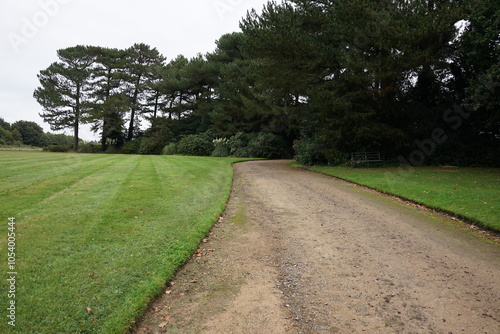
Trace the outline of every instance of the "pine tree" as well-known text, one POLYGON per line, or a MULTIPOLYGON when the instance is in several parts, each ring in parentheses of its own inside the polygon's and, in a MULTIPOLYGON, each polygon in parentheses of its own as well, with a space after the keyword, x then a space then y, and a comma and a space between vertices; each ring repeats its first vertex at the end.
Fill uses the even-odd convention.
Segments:
POLYGON ((102 149, 105 151, 111 141, 116 146, 120 146, 124 141, 124 124, 123 117, 127 110, 127 102, 124 96, 122 84, 123 78, 125 50, 113 49, 98 47, 93 47, 89 50, 96 56, 95 65, 92 73, 94 88, 94 97, 95 101, 89 114, 89 121, 93 123, 92 129, 96 132, 101 130, 101 141, 102 149))
POLYGON ((133 46, 126 50, 125 57, 126 62, 124 66, 124 73, 125 93, 129 99, 129 123, 127 137, 128 141, 132 140, 137 126, 138 121, 144 112, 148 112, 147 105, 147 98, 150 93, 149 86, 149 82, 153 79, 152 72, 153 68, 164 65, 165 59, 156 48, 153 48, 143 43, 133 45, 133 46))
POLYGON ((79 128, 80 124, 90 109, 92 92, 91 75, 95 58, 89 51, 88 47, 84 46, 76 46, 59 50, 58 49, 57 54, 60 61, 52 64, 45 70, 42 70, 38 76, 41 86, 36 89, 34 93, 34 97, 43 108, 44 112, 39 114, 45 121, 50 124, 52 130, 60 130, 72 127, 74 135, 74 149, 78 150, 79 134, 79 128))

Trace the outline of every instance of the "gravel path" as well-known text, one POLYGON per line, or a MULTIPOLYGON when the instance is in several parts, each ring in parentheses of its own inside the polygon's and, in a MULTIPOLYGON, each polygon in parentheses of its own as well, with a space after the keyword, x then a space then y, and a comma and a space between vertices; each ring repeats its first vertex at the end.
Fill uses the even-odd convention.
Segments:
POLYGON ((155 301, 134 333, 362 333, 500 333, 500 247, 459 228, 448 218, 415 208, 327 176, 285 166, 284 161, 258 161, 236 164, 233 192, 225 214, 190 262, 180 271, 161 298, 155 301))

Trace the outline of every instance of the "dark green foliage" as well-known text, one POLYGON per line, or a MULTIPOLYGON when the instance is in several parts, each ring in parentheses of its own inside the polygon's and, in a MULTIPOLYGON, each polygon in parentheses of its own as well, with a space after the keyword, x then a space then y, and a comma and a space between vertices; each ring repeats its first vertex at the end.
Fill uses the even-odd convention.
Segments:
POLYGON ((171 121, 167 119, 163 118, 155 118, 152 122, 152 126, 144 133, 138 153, 141 154, 161 154, 166 144, 172 139, 173 135, 170 129, 170 125, 171 121))
MULTIPOLYGON (((11 125, 2 118, 0 118, 0 145, 13 145, 16 143, 16 139, 14 137, 12 132, 11 131, 11 125)), ((22 138, 20 134, 18 134, 18 136, 21 142, 22 142, 22 138)))
POLYGON ((80 123, 84 121, 91 105, 90 96, 92 86, 91 79, 92 73, 91 68, 94 63, 95 57, 90 51, 88 47, 79 45, 74 47, 58 50, 57 54, 60 61, 52 64, 45 70, 40 71, 38 76, 41 86, 36 89, 34 93, 34 97, 43 108, 44 112, 39 114, 45 121, 50 124, 52 130, 60 130, 68 128, 73 129, 74 135, 74 149, 77 150, 79 142, 79 131, 80 123))
POLYGON ((48 144, 53 145, 62 145, 71 146, 73 142, 73 137, 71 136, 66 135, 62 134, 58 134, 46 133, 45 135, 47 139, 48 144))
POLYGON ((52 152, 69 152, 72 148, 71 146, 65 145, 48 145, 47 147, 43 148, 43 151, 52 152))
MULTIPOLYGON (((292 0, 268 3, 261 14, 251 10, 240 24, 242 32, 221 35, 214 52, 189 59, 181 55, 167 63, 157 50, 145 44, 137 44, 125 50, 91 47, 76 47, 63 50, 62 59, 93 60, 89 70, 79 69, 80 79, 90 71, 94 85, 79 106, 83 121, 93 123, 95 132, 101 130, 103 151, 110 146, 114 150, 127 140, 144 136, 142 145, 130 144, 125 151, 147 154, 160 154, 168 143, 179 143, 165 150, 171 153, 225 156, 291 157, 294 141, 296 157, 303 163, 342 164, 355 151, 378 151, 388 160, 422 164, 496 165, 491 158, 500 155, 500 67, 498 62, 499 10, 493 0, 444 1, 292 0), (153 128, 145 131, 139 126, 141 120, 167 118, 169 135, 153 128), (459 35, 457 22, 469 22, 463 34, 459 35), (227 138, 225 142, 210 142, 215 138, 227 138), (124 130, 124 118, 130 123, 124 130)), ((43 89, 34 95, 52 111, 61 101, 69 81, 51 73, 61 73, 64 66, 55 64, 40 74, 43 89)), ((77 117, 67 112, 45 116, 48 122, 74 124, 71 119, 60 119, 62 114, 77 117)), ((68 74, 75 75, 74 69, 68 69, 68 74)))
POLYGON ((177 154, 181 155, 194 156, 210 156, 214 149, 214 145, 211 139, 205 134, 200 134, 196 135, 189 135, 181 139, 177 145, 177 154))
POLYGON ((214 157, 226 157, 230 156, 231 149, 229 145, 228 140, 225 138, 218 138, 213 141, 214 147, 214 149, 211 155, 214 157))
POLYGON ((12 124, 11 127, 11 131, 18 131, 22 138, 22 143, 26 145, 41 147, 47 146, 47 139, 42 128, 34 122, 28 121, 19 121, 12 124))
POLYGON ((78 153, 100 153, 101 151, 101 146, 96 144, 90 143, 87 143, 79 145, 78 153))
POLYGON ((11 145, 15 144, 15 140, 11 132, 0 126, 0 145, 11 145))
POLYGON ((252 138, 248 144, 249 151, 250 153, 250 157, 270 159, 282 158, 285 144, 284 140, 280 137, 274 134, 270 133, 259 133, 256 137, 252 138))
POLYGON ((177 144, 175 143, 169 143, 164 147, 162 151, 162 155, 173 155, 177 154, 177 144))
POLYGON ((94 90, 92 95, 94 99, 92 106, 88 113, 88 121, 93 123, 92 131, 97 132, 101 129, 101 139, 102 151, 106 151, 109 149, 115 150, 123 144, 125 140, 124 122, 123 118, 125 114, 129 109, 128 101, 121 87, 123 85, 125 65, 125 51, 121 50, 98 47, 92 47, 88 49, 95 57, 94 67, 93 65, 94 90))
POLYGON ((238 132, 237 134, 229 138, 227 143, 230 149, 230 156, 239 157, 250 157, 250 151, 248 147, 249 143, 254 136, 255 138, 255 133, 248 133, 238 132))
POLYGON ((134 139, 125 143, 121 148, 121 153, 126 154, 139 154, 139 150, 141 146, 142 140, 142 138, 137 138, 135 139, 134 139))
POLYGON ((148 111, 146 103, 143 96, 148 94, 151 82, 153 79, 153 72, 156 67, 164 65, 165 58, 160 54, 156 48, 152 48, 148 45, 143 43, 138 43, 127 49, 124 55, 125 59, 123 78, 127 88, 124 93, 128 96, 130 102, 129 107, 129 123, 127 133, 127 141, 134 139, 134 133, 138 127, 137 120, 141 114, 148 111))
POLYGON ((303 139, 296 141, 294 145, 295 155, 295 160, 302 164, 307 165, 322 164, 326 164, 327 160, 324 155, 322 151, 322 145, 317 141, 313 139, 309 138, 307 139, 303 139))
POLYGON ((2 128, 6 130, 10 130, 11 128, 9 127, 11 127, 10 123, 6 122, 3 118, 0 117, 0 128, 2 128))

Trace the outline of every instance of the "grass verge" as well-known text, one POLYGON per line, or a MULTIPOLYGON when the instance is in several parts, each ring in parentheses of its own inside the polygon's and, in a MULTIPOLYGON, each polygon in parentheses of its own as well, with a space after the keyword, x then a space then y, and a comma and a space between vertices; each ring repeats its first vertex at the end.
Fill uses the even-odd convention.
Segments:
POLYGON ((496 231, 500 231, 500 168, 464 168, 442 167, 420 167, 360 168, 336 167, 306 167, 293 163, 291 164, 336 177, 365 186, 421 204, 434 209, 450 213, 486 228, 496 231))
MULTIPOLYGON (((168 156, 87 155, 34 152, 0 152, 0 198, 2 205, 3 235, 0 239, 0 253, 5 260, 8 252, 7 239, 8 217, 16 217, 16 273, 15 298, 1 298, 2 319, 0 333, 124 333, 128 329, 167 282, 172 279, 177 269, 191 256, 223 210, 230 192, 232 177, 231 158, 207 158, 168 156), (11 300, 15 301, 16 328, 7 324, 7 308, 11 300)), ((2 294, 9 289, 8 282, 4 278, 0 282, 2 294)), ((4 259, 4 276, 9 271, 4 259)))

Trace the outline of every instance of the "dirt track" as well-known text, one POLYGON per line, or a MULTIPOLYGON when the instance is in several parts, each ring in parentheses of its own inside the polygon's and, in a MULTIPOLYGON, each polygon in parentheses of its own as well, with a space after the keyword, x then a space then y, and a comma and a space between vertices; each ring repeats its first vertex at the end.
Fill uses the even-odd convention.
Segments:
POLYGON ((326 176, 285 166, 283 161, 262 161, 236 164, 234 188, 226 213, 194 257, 179 273, 164 295, 154 303, 135 333, 243 333, 247 334, 290 333, 500 333, 500 248, 458 228, 447 218, 406 205, 326 176))

